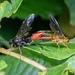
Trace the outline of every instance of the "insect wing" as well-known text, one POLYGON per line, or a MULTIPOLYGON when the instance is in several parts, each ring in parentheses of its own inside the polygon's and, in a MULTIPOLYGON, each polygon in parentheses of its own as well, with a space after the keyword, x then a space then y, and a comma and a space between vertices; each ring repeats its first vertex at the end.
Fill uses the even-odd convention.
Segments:
POLYGON ((53 32, 57 32, 62 35, 63 34, 61 30, 57 21, 51 14, 50 16, 50 24, 49 24, 53 32))
POLYGON ((31 30, 30 24, 31 25, 34 19, 35 14, 34 16, 34 14, 30 14, 27 18, 26 17, 22 24, 16 36, 17 37, 23 37, 27 32, 31 30))

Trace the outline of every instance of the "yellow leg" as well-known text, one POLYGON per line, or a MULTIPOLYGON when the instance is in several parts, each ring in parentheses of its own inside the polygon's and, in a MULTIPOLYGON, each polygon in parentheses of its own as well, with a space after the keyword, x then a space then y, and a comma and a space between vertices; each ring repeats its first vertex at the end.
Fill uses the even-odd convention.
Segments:
POLYGON ((9 54, 9 56, 12 51, 12 49, 13 45, 11 43, 11 46, 9 54))
POLYGON ((58 47, 58 49, 60 49, 60 46, 58 42, 56 43, 58 47))
MULTIPOLYGON (((58 46, 58 51, 60 49, 60 47, 59 42, 56 42, 57 46, 58 46)), ((57 54, 60 59, 62 58, 59 56, 59 53, 57 50, 57 54)))
POLYGON ((20 46, 17 48, 19 48, 20 54, 20 60, 21 58, 22 52, 20 46))
POLYGON ((67 49, 69 53, 71 53, 67 45, 67 43, 62 42, 63 44, 67 49))

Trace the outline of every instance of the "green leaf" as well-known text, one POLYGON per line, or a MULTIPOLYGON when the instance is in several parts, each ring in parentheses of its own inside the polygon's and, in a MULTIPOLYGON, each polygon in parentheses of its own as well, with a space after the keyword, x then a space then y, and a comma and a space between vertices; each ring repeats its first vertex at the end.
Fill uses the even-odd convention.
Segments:
POLYGON ((7 66, 6 62, 4 60, 0 60, 0 75, 4 75, 5 73, 5 72, 1 70, 7 67, 7 66))
POLYGON ((24 17, 31 13, 33 13, 37 15, 41 15, 43 17, 48 19, 48 15, 51 14, 56 15, 62 13, 64 11, 65 7, 64 1, 62 0, 61 1, 59 0, 55 1, 57 0, 36 0, 38 1, 32 0, 33 1, 24 0, 21 5, 19 9, 16 14, 13 15, 13 17, 18 17, 24 19, 22 18, 26 18, 24 17))
POLYGON ((1 3, 0 4, 0 20, 4 17, 9 17, 18 10, 19 6, 22 4, 20 3, 24 0, 11 0, 11 3, 7 1, 5 1, 1 3))
POLYGON ((0 46, 4 45, 8 48, 10 48, 9 42, 5 40, 5 39, 0 36, 0 46))
POLYGON ((59 65, 55 67, 49 68, 46 74, 44 75, 65 75, 64 72, 65 68, 67 67, 67 63, 65 63, 60 65, 59 65))
MULTIPOLYGON (((52 58, 52 59, 62 60, 62 59, 65 59, 71 56, 71 55, 75 54, 75 42, 74 41, 75 41, 75 39, 70 40, 67 44, 64 43, 59 43, 60 48, 58 48, 57 44, 55 42, 48 41, 48 42, 43 42, 43 41, 42 42, 41 41, 39 41, 40 43, 36 45, 33 45, 28 47, 28 46, 24 46, 24 48, 38 53, 43 55, 49 58, 52 58), (65 46, 65 45, 67 45, 65 46), (65 44, 65 45, 64 44, 65 44)), ((35 43, 35 42, 34 42, 35 43)))
POLYGON ((74 11, 75 7, 74 9, 75 5, 75 0, 65 0, 65 2, 69 10, 70 14, 70 24, 75 26, 75 9, 74 11))
POLYGON ((75 72, 75 54, 74 56, 68 59, 67 61, 68 65, 66 69, 64 70, 69 71, 73 73, 75 72))
POLYGON ((7 67, 7 65, 2 59, 0 62, 0 70, 1 70, 7 67))
POLYGON ((74 73, 75 71, 75 55, 71 57, 66 61, 66 62, 57 66, 50 68, 49 69, 45 75, 69 75, 68 71, 69 72, 74 73))
POLYGON ((2 71, 0 71, 0 75, 4 75, 5 73, 2 71))
MULTIPOLYGON (((19 59, 14 58, 9 56, 3 55, 1 56, 0 57, 0 61, 2 59, 8 64, 7 69, 6 67, 3 71, 5 72, 5 75, 13 75, 11 74, 18 75, 36 75, 38 73, 39 69, 35 68, 35 67, 24 62, 19 59)), ((34 55, 34 56, 30 54, 29 54, 26 53, 31 53, 29 52, 28 52, 24 51, 26 52, 23 51, 24 54, 23 55, 25 54, 27 54, 27 55, 29 58, 37 62, 42 65, 48 66, 49 64, 48 61, 45 61, 47 60, 42 57, 38 58, 38 57, 34 55)), ((50 67, 51 66, 49 66, 49 67, 50 67)))
POLYGON ((60 61, 54 60, 53 62, 53 59, 48 59, 47 57, 41 56, 40 55, 42 54, 39 55, 30 51, 24 50, 23 51, 23 55, 25 55, 29 58, 35 61, 44 66, 48 68, 48 70, 41 72, 39 72, 40 70, 24 62, 19 59, 19 60, 15 58, 8 56, 2 55, 4 56, 0 56, 0 61, 2 59, 8 64, 7 68, 4 69, 5 73, 5 75, 13 75, 11 74, 18 75, 34 75, 38 74, 39 75, 44 75, 42 74, 47 75, 69 75, 68 72, 73 72, 71 73, 75 72, 75 55, 69 58, 68 60, 64 61, 64 63, 60 63, 58 62, 62 62, 60 61), (58 66, 57 64, 58 63, 58 66))
MULTIPOLYGON (((39 72, 39 69, 35 68, 35 67, 24 62, 19 59, 19 60, 15 58, 9 56, 3 55, 0 56, 0 60, 4 60, 7 64, 8 65, 7 68, 4 69, 3 71, 4 71, 6 75, 13 75, 11 74, 18 75, 37 75, 35 74, 44 75, 42 74, 49 75, 61 75, 65 74, 68 75, 68 71, 70 72, 74 72, 74 66, 73 68, 74 64, 75 56, 73 57, 69 57, 73 54, 70 54, 66 48, 61 44, 61 46, 59 50, 58 49, 58 48, 55 42, 51 43, 50 40, 47 44, 45 41, 45 44, 42 40, 41 44, 38 45, 24 46, 24 48, 21 48, 22 52, 22 55, 27 57, 31 59, 32 60, 33 60, 38 63, 48 68, 48 69, 47 71, 39 72), (61 61, 59 57, 62 56, 61 61), (57 53, 55 56, 55 52, 56 53, 58 52, 58 56, 57 53), (56 59, 55 57, 56 55, 56 59), (65 59, 66 58, 68 59, 65 59), (66 60, 63 60, 64 59, 66 60)), ((73 39, 68 43, 68 47, 70 47, 70 50, 69 48, 70 52, 74 52, 75 52, 75 39, 73 39), (74 51, 73 50, 74 48, 74 51)), ((15 50, 18 52, 19 52, 19 50, 15 50)))

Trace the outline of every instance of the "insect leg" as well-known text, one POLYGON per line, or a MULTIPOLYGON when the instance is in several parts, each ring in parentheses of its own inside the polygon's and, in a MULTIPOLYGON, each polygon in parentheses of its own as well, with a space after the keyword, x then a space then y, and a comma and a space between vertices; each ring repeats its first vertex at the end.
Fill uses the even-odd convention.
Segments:
POLYGON ((20 60, 21 58, 22 52, 20 46, 17 48, 19 48, 20 54, 20 60))
POLYGON ((62 42, 63 44, 67 49, 69 53, 71 53, 68 46, 67 47, 67 42, 63 43, 65 42, 62 42))
POLYGON ((56 42, 56 43, 58 47, 59 50, 60 48, 59 42, 56 42))
POLYGON ((9 45, 11 46, 9 53, 9 56, 10 54, 13 50, 13 44, 9 45))

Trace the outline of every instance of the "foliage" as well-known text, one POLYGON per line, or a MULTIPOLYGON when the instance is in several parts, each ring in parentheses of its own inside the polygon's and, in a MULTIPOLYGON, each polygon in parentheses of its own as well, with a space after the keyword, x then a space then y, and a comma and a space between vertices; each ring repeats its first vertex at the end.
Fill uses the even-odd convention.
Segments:
POLYGON ((22 1, 23 0, 18 0, 14 1, 16 0, 11 0, 11 3, 7 1, 5 1, 1 3, 0 4, 0 20, 4 17, 9 17, 13 14, 11 13, 15 13, 20 5, 22 1))
POLYGON ((5 1, 1 3, 0 4, 0 19, 2 19, 4 17, 8 17, 12 15, 12 13, 16 13, 13 15, 13 17, 26 18, 24 17, 31 13, 34 13, 38 15, 44 16, 44 18, 48 18, 48 14, 58 15, 59 14, 63 13, 66 9, 68 7, 70 15, 70 23, 73 25, 75 25, 75 18, 74 20, 75 14, 73 13, 75 13, 74 9, 75 5, 74 7, 75 3, 74 5, 75 1, 73 0, 69 1, 71 0, 60 0, 62 1, 59 0, 55 1, 57 0, 52 0, 42 1, 44 0, 39 1, 31 0, 33 1, 23 0, 25 1, 21 0, 15 0, 17 1, 14 0, 10 0, 12 1, 7 2, 9 1, 5 1), (14 12, 18 11, 17 12, 17 13, 14 12), (22 2, 22 4, 20 3, 22 2), (21 4, 21 6, 19 5, 21 4), (19 7, 20 6, 20 9, 19 7))
MULTIPOLYGON (((35 61, 36 62, 37 62, 42 65, 46 67, 47 69, 48 67, 48 70, 41 72, 39 72, 39 69, 38 69, 34 67, 33 68, 34 64, 33 66, 26 63, 20 60, 21 59, 17 59, 15 58, 10 56, 11 54, 9 56, 5 55, 1 55, 0 58, 0 60, 4 60, 7 64, 8 67, 3 70, 6 74, 6 75, 10 75, 9 73, 16 75, 21 75, 19 74, 23 75, 26 74, 24 75, 28 74, 27 75, 31 74, 32 75, 36 75, 38 73, 40 75, 40 74, 43 75, 43 73, 46 75, 51 75, 49 74, 54 75, 69 75, 69 72, 74 73, 75 71, 75 50, 74 52, 75 48, 75 42, 74 44, 75 39, 72 40, 71 39, 67 46, 69 47, 69 51, 66 49, 68 48, 64 48, 66 47, 62 45, 64 44, 59 45, 61 46, 59 50, 57 46, 55 42, 55 44, 50 42, 50 40, 47 44, 47 42, 42 44, 42 42, 39 42, 41 43, 37 45, 25 46, 22 48, 21 47, 22 53, 22 55, 28 57, 30 59, 35 61), (70 54, 69 52, 70 51, 70 54)), ((18 52, 20 51, 18 50, 14 50, 18 52)), ((1 50, 0 50, 1 53, 3 51, 1 50)))
MULTIPOLYGON (((12 52, 11 51, 8 55, 7 52, 12 48, 9 48, 10 46, 7 41, 6 42, 2 42, 1 40, 3 40, 5 41, 4 39, 8 37, 12 37, 12 35, 14 36, 13 34, 9 34, 9 32, 15 33, 13 32, 17 29, 13 30, 10 29, 10 31, 1 30, 0 36, 2 34, 6 35, 5 37, 1 36, 0 39, 0 44, 1 48, 0 49, 0 53, 3 53, 1 54, 0 55, 0 75, 38 75, 36 74, 41 75, 73 75, 75 72, 75 38, 71 40, 67 43, 67 47, 64 47, 66 46, 62 43, 59 43, 60 47, 59 49, 56 43, 49 40, 47 41, 39 41, 41 40, 32 41, 30 46, 24 46, 21 48, 22 52, 22 53, 21 57, 25 60, 22 56, 29 58, 26 60, 30 59, 35 62, 35 64, 31 62, 31 64, 22 60, 21 58, 20 60, 20 55, 16 57, 14 56, 17 56, 13 54, 11 55, 12 52), (41 68, 37 68, 40 66, 35 67, 36 62, 42 66, 46 68, 46 70, 41 70, 41 68), (4 49, 1 47, 5 47, 9 49, 4 49), (6 33, 7 31, 8 35, 6 33), (34 44, 36 45, 31 45, 34 44)), ((0 3, 0 20, 5 17, 9 17, 11 16, 13 18, 18 17, 16 18, 24 19, 28 14, 33 13, 37 15, 40 15, 42 18, 47 19, 48 19, 48 15, 51 14, 55 15, 56 16, 62 14, 66 11, 68 10, 66 9, 70 10, 68 12, 70 16, 70 23, 73 25, 75 25, 75 20, 74 22, 75 18, 74 20, 75 15, 74 12, 75 12, 74 8, 75 4, 74 0, 45 0, 47 1, 43 0, 38 1, 32 0, 33 1, 23 0, 10 0, 12 1, 8 0, 9 1, 5 0, 0 3)), ((20 53, 18 49, 14 48, 13 49, 13 53, 19 54, 20 53)), ((7 29, 6 27, 10 27, 5 25, 5 29, 7 29)), ((9 23, 11 29, 12 26, 9 23)), ((17 26, 19 25, 14 25, 17 26)), ((65 17, 66 19, 66 16, 65 17)))
POLYGON ((1 70, 7 67, 7 63, 6 65, 5 61, 1 60, 0 63, 0 75, 4 75, 4 72, 2 71, 1 70))
POLYGON ((74 9, 75 5, 74 2, 75 4, 75 0, 69 1, 71 0, 65 0, 65 4, 66 3, 69 10, 70 16, 70 23, 73 25, 75 25, 75 14, 73 13, 75 13, 74 9))

